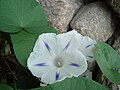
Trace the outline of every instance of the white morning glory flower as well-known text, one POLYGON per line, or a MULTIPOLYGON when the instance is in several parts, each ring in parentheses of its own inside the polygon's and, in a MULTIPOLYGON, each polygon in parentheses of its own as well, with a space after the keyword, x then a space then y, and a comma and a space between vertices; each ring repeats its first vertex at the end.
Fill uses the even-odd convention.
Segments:
POLYGON ((67 77, 69 78, 73 76, 76 77, 77 77, 86 71, 87 67, 87 59, 88 58, 93 57, 93 55, 91 51, 93 49, 93 44, 95 43, 92 43, 92 39, 87 38, 89 37, 84 37, 80 34, 76 32, 78 31, 73 30, 72 31, 65 33, 56 35, 55 33, 51 33, 41 34, 38 38, 33 49, 33 51, 30 55, 27 62, 28 69, 30 70, 33 75, 39 78, 41 78, 41 81, 47 84, 52 84, 56 82, 61 81, 67 77), (87 57, 84 56, 89 56, 86 58, 87 57), (89 54, 90 52, 90 56, 89 54), (92 46, 92 49, 91 48, 92 46))

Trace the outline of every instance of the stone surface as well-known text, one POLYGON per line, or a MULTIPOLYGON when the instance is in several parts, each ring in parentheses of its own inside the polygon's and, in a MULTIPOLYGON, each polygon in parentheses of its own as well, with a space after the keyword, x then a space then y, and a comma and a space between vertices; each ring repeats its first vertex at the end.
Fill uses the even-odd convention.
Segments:
POLYGON ((117 13, 119 18, 120 18, 120 0, 106 0, 112 7, 115 12, 117 13))
POLYGON ((114 35, 114 39, 112 47, 118 52, 119 55, 120 53, 120 30, 117 30, 114 35))
POLYGON ((45 10, 45 13, 47 17, 49 23, 58 30, 58 31, 63 32, 67 31, 67 29, 69 25, 69 23, 75 14, 81 6, 82 5, 81 0, 36 0, 42 5, 44 12, 45 10))
POLYGON ((103 2, 99 2, 101 1, 97 2, 91 3, 80 8, 79 12, 77 14, 73 19, 70 25, 71 25, 71 28, 74 29, 78 30, 81 34, 89 36, 93 39, 95 39, 99 41, 107 41, 109 37, 111 37, 113 33, 115 28, 116 28, 117 24, 117 20, 115 16, 113 16, 112 12, 111 12, 109 7, 107 7, 107 5, 103 2))

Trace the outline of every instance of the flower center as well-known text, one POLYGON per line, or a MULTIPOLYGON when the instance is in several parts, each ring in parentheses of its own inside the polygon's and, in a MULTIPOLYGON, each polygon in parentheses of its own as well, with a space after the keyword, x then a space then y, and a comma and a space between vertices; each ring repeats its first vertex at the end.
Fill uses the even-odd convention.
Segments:
POLYGON ((63 66, 63 61, 61 57, 56 57, 54 61, 54 65, 59 68, 63 66))

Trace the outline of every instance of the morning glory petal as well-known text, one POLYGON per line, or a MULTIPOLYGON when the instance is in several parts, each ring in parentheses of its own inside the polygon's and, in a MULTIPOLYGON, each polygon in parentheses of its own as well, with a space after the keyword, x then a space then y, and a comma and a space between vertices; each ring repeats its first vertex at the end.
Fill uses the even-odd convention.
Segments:
POLYGON ((57 70, 56 75, 56 80, 60 80, 59 79, 60 74, 57 70))
POLYGON ((47 58, 45 54, 41 53, 32 52, 29 57, 27 61, 27 66, 28 68, 34 76, 39 77, 43 77, 41 76, 50 70, 50 65, 53 63, 49 61, 54 59, 50 56, 47 56, 47 58), (45 63, 44 64, 44 62, 45 62, 45 63), (45 66, 46 65, 48 66, 45 66))
POLYGON ((48 51, 51 52, 51 48, 48 43, 44 41, 44 43, 48 51))
POLYGON ((37 63, 39 64, 35 64, 35 66, 41 66, 39 67, 44 66, 49 66, 45 64, 47 63, 37 63))
POLYGON ((92 45, 89 44, 88 46, 87 44, 85 48, 88 48, 92 46, 92 45))
POLYGON ((52 70, 43 75, 43 78, 42 76, 41 81, 47 84, 52 84, 56 82, 60 82, 61 81, 68 77, 69 78, 73 77, 72 76, 65 68, 62 68, 58 70, 56 69, 57 70, 52 70))
POLYGON ((52 55, 50 54, 54 55, 57 51, 57 47, 56 43, 57 45, 56 38, 56 34, 52 33, 48 33, 44 34, 41 34, 38 38, 33 49, 33 51, 38 53, 41 52, 47 55, 52 55))
POLYGON ((58 82, 59 81, 61 81, 68 77, 69 78, 70 78, 73 76, 70 74, 71 73, 67 71, 67 68, 63 68, 65 67, 61 68, 59 71, 60 73, 58 82))
POLYGON ((47 84, 52 84, 56 82, 57 82, 56 77, 56 70, 51 70, 47 72, 42 76, 41 81, 47 84))
POLYGON ((72 52, 78 49, 79 45, 79 41, 81 39, 82 39, 82 34, 81 36, 77 31, 73 30, 72 31, 65 33, 57 35, 57 39, 59 44, 61 45, 62 49, 62 51, 66 50, 68 52, 72 52), (79 40, 78 40, 77 36, 79 36, 79 40), (81 38, 80 38, 80 37, 81 37, 81 38))
POLYGON ((81 52, 77 51, 73 52, 75 53, 72 53, 64 55, 64 59, 66 60, 64 64, 65 64, 64 67, 64 69, 65 67, 67 71, 74 76, 77 77, 83 73, 87 70, 87 62, 85 57, 81 52))
POLYGON ((76 63, 72 63, 69 65, 76 67, 80 67, 80 65, 76 63))
POLYGON ((71 41, 69 41, 65 47, 64 50, 67 50, 70 45, 71 41))
POLYGON ((87 36, 84 36, 80 42, 79 47, 79 49, 78 50, 84 54, 88 61, 91 61, 95 60, 94 57, 93 50, 94 52, 95 44, 96 44, 98 43, 94 40, 93 40, 87 36))

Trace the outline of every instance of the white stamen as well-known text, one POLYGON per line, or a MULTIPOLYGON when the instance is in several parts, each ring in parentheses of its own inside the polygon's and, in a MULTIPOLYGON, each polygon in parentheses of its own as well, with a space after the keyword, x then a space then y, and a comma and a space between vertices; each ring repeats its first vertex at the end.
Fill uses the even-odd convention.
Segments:
POLYGON ((59 68, 63 66, 63 61, 61 57, 56 57, 54 60, 54 65, 59 68))

